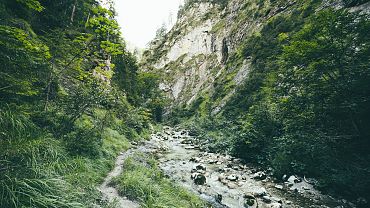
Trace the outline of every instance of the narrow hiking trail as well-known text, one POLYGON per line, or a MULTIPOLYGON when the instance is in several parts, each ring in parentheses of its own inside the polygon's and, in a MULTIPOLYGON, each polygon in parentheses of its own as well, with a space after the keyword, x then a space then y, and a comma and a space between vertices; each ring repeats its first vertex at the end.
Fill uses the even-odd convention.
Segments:
POLYGON ((116 206, 116 207, 123 208, 139 208, 140 206, 138 203, 127 199, 127 198, 120 196, 117 189, 111 185, 112 179, 119 176, 123 171, 123 164, 126 159, 127 158, 132 154, 132 150, 128 150, 128 151, 122 153, 118 156, 116 160, 114 169, 109 173, 102 184, 99 188, 100 191, 103 195, 103 199, 116 206))
POLYGON ((206 201, 213 207, 220 207, 238 208, 249 207, 258 208, 308 208, 345 208, 356 207, 344 200, 339 200, 324 194, 314 188, 315 179, 311 179, 301 178, 297 176, 288 176, 281 180, 276 180, 269 172, 245 163, 239 159, 231 156, 207 152, 197 145, 197 140, 184 130, 165 127, 164 131, 155 133, 151 135, 151 140, 144 142, 137 147, 122 154, 117 158, 116 166, 106 179, 100 188, 104 195, 111 201, 118 200, 118 207, 125 208, 133 208, 140 207, 138 203, 130 201, 119 196, 117 190, 113 187, 109 186, 110 181, 121 173, 123 169, 122 165, 125 159, 136 152, 148 154, 155 154, 159 162, 159 166, 167 176, 182 186, 193 192, 206 201))

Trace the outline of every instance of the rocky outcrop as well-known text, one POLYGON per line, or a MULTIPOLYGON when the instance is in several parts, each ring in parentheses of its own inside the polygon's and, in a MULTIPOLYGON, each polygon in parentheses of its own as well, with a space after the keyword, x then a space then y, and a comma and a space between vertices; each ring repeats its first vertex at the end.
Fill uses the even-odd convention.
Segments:
MULTIPOLYGON (((243 42, 254 34, 258 34, 264 25, 268 23, 270 19, 278 15, 288 14, 302 6, 302 2, 294 0, 259 1, 255 0, 229 0, 227 6, 222 6, 211 1, 200 1, 189 6, 182 12, 175 25, 163 39, 154 41, 148 50, 143 55, 141 67, 143 71, 152 71, 162 76, 160 87, 172 101, 170 105, 175 106, 182 104, 189 105, 197 100, 212 97, 211 112, 214 115, 220 112, 236 90, 237 86, 243 84, 251 69, 251 59, 241 54, 243 42)), ((344 6, 343 2, 339 0, 335 1, 324 0, 318 10, 328 7, 338 9, 344 6)), ((369 12, 370 5, 367 3, 363 5, 357 5, 349 10, 369 12)))
MULTIPOLYGON (((241 84, 247 75, 250 64, 248 60, 236 65, 234 69, 230 71, 226 71, 226 65, 232 54, 234 54, 240 43, 245 37, 260 29, 260 18, 252 20, 241 14, 250 12, 258 6, 253 1, 233 0, 223 9, 220 5, 208 3, 195 3, 178 19, 177 23, 162 41, 158 41, 152 45, 148 51, 144 53, 142 68, 145 71, 152 70, 163 75, 162 83, 160 84, 160 88, 167 93, 168 97, 172 99, 174 104, 190 104, 203 94, 210 93, 216 93, 214 86, 215 80, 219 77, 223 77, 232 74, 232 81, 236 86, 241 84), (252 1, 252 5, 246 6, 251 3, 252 1)), ((215 107, 215 114, 218 112, 216 108, 225 102, 221 100, 215 107)))

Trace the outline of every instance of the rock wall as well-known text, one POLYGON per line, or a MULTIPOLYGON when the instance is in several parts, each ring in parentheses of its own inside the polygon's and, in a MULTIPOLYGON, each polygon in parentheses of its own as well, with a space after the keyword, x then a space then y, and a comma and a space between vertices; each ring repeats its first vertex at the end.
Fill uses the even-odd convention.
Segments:
MULTIPOLYGON (((238 54, 238 50, 244 41, 253 34, 258 33, 264 25, 273 17, 279 14, 292 12, 299 0, 278 1, 267 1, 249 0, 230 0, 225 8, 219 5, 205 2, 201 3, 195 3, 188 8, 178 19, 176 24, 168 34, 161 40, 154 42, 149 49, 145 52, 142 61, 142 70, 147 71, 152 71, 161 75, 162 78, 160 88, 167 93, 168 97, 173 100, 172 105, 184 104, 189 105, 198 98, 202 96, 217 96, 218 92, 215 85, 220 84, 228 85, 227 89, 227 93, 223 93, 218 100, 214 102, 212 112, 217 114, 223 106, 235 91, 236 87, 243 83, 247 76, 250 69, 251 61, 249 58, 229 61, 238 54), (217 79, 220 83, 216 83, 217 79)), ((323 1, 323 7, 342 7, 343 5, 337 1, 333 6, 333 1, 323 1)), ((364 6, 359 6, 354 9, 363 9, 364 6)))

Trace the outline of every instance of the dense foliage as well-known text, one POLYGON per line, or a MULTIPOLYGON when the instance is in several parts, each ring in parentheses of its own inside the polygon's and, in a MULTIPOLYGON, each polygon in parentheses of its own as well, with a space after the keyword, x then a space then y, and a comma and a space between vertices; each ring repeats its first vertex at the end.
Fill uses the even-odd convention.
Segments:
POLYGON ((113 8, 102 7, 96 0, 1 0, 0 5, 0 81, 0 207, 91 207, 95 204, 106 206, 96 188, 108 170, 112 167, 114 158, 119 152, 128 148, 131 140, 137 140, 146 134, 150 123, 155 119, 159 120, 162 106, 160 93, 156 94, 157 80, 152 75, 138 72, 135 58, 126 50, 115 17, 113 8))
MULTIPOLYGON (((369 138, 370 112, 370 39, 368 34, 370 23, 368 15, 349 12, 346 8, 335 10, 329 8, 317 9, 320 5, 320 1, 299 1, 290 12, 276 15, 265 23, 262 30, 247 38, 236 53, 231 55, 225 68, 232 70, 234 65, 246 59, 251 62, 251 70, 245 83, 240 86, 219 115, 211 115, 213 104, 224 93, 225 83, 216 81, 214 94, 205 94, 184 110, 181 106, 172 112, 177 118, 171 122, 180 123, 178 116, 188 118, 186 125, 205 142, 211 151, 228 151, 248 162, 255 162, 272 167, 278 179, 285 174, 299 174, 319 178, 321 188, 350 197, 361 197, 370 198, 370 181, 368 177, 370 170, 369 138)), ((347 7, 365 2, 346 2, 347 7)))

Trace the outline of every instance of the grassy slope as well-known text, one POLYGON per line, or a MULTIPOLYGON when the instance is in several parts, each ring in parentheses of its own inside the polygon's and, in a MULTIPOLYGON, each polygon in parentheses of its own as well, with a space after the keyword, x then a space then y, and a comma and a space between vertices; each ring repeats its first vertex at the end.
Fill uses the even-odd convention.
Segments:
POLYGON ((100 203, 100 194, 96 187, 100 184, 107 173, 113 166, 116 155, 121 151, 130 148, 129 142, 125 137, 114 130, 105 128, 102 138, 103 142, 101 154, 95 157, 73 156, 67 152, 63 141, 56 139, 34 126, 26 117, 9 112, 1 112, 1 117, 0 122, 2 138, 0 140, 0 207, 5 207, 9 208, 16 207, 92 207, 92 203, 100 203))

